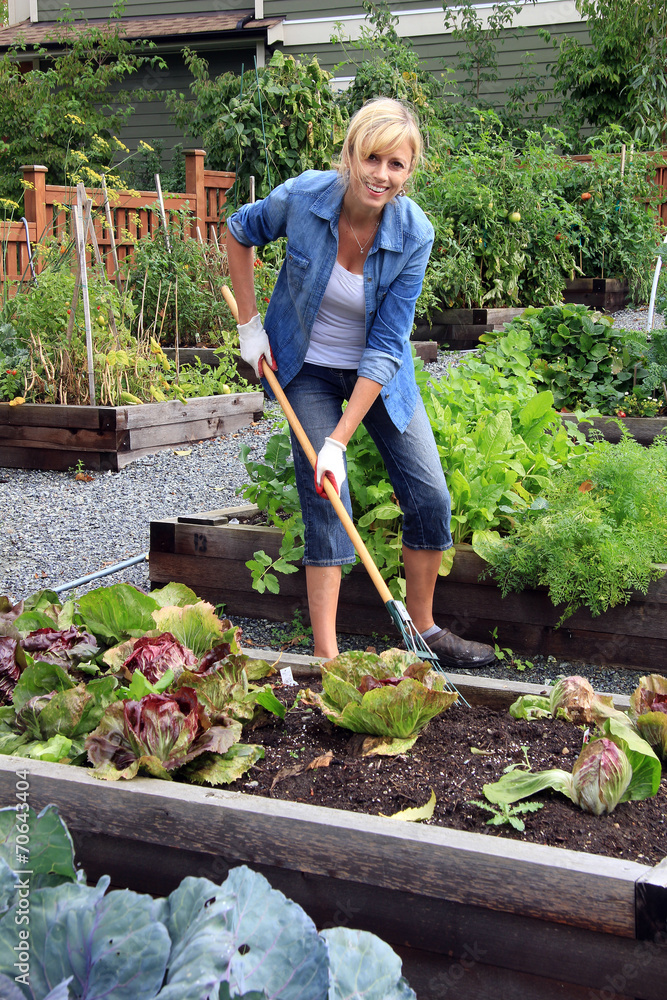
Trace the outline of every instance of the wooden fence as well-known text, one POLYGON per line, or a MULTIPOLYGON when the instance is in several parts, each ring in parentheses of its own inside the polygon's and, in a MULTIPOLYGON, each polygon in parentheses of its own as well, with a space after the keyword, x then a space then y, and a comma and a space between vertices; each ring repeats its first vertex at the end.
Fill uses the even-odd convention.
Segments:
MULTIPOLYGON (((47 168, 39 165, 23 166, 25 189, 25 221, 0 222, 0 283, 7 281, 13 283, 30 274, 29 241, 31 249, 46 238, 69 239, 69 207, 76 203, 76 186, 52 185, 46 183, 47 168)), ((164 206, 167 214, 186 209, 191 216, 191 234, 196 237, 198 229, 203 240, 215 242, 224 230, 221 215, 228 190, 236 179, 233 172, 210 171, 204 168, 205 150, 186 150, 186 193, 164 194, 164 206)), ((118 259, 121 265, 140 237, 153 233, 160 226, 157 191, 139 192, 119 191, 110 196, 111 219, 118 259)), ((102 193, 88 189, 88 194, 93 200, 93 217, 97 239, 110 278, 114 273, 114 262, 111 252, 111 232, 106 220, 102 193)))

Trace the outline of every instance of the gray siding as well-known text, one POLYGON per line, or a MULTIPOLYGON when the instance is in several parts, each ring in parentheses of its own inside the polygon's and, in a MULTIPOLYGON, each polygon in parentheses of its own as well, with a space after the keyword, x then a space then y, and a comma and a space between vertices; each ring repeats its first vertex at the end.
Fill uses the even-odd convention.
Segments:
MULTIPOLYGON (((137 101, 134 105, 135 111, 119 136, 133 154, 142 140, 154 147, 157 141, 163 144, 163 165, 166 169, 171 163, 174 146, 181 143, 185 149, 201 145, 201 137, 194 135, 183 135, 171 120, 170 115, 163 100, 137 101)), ((191 78, 180 55, 170 55, 165 57, 169 69, 160 71, 149 68, 141 71, 131 78, 133 87, 159 91, 170 90, 187 94, 191 78)), ((253 64, 254 49, 229 51, 217 54, 206 54, 212 78, 228 70, 239 74, 244 63, 246 67, 253 64)))
MULTIPOLYGON (((330 17, 342 18, 357 15, 363 15, 365 11, 361 2, 345 2, 341 0, 336 4, 332 4, 331 0, 291 0, 290 4, 282 0, 264 0, 264 17, 285 17, 290 20, 309 18, 330 17)), ((391 0, 389 5, 392 12, 403 12, 427 9, 442 9, 442 0, 391 0)))
MULTIPOLYGON (((144 17, 177 14, 195 14, 228 11, 242 9, 254 9, 254 0, 247 2, 231 0, 181 0, 126 0, 124 15, 128 17, 139 16, 144 17)), ((77 19, 82 11, 85 19, 107 18, 112 10, 112 3, 99 0, 72 0, 71 7, 77 19)), ((57 0, 38 0, 39 21, 53 21, 61 17, 66 4, 57 0)))
MULTIPOLYGON (((489 100, 496 98, 521 75, 521 67, 526 53, 532 53, 535 73, 545 77, 542 87, 547 96, 547 101, 542 110, 542 114, 549 114, 561 103, 553 97, 549 67, 555 60, 558 51, 539 37, 537 28, 527 28, 515 37, 508 35, 498 47, 499 78, 497 82, 482 85, 480 96, 489 100)), ((425 68, 435 74, 442 74, 447 67, 454 69, 457 61, 457 53, 463 48, 463 44, 443 35, 411 36, 412 45, 423 61, 425 68)), ((326 44, 309 46, 307 52, 298 46, 284 47, 284 51, 306 59, 316 56, 321 66, 329 72, 346 57, 341 45, 326 44)), ((586 26, 581 21, 557 26, 551 33, 553 38, 559 40, 568 34, 585 43, 588 37, 586 26)), ((350 47, 350 56, 358 62, 362 61, 364 52, 350 47)), ((354 67, 343 67, 338 73, 342 76, 354 76, 354 67)), ((461 75, 456 74, 454 80, 461 75)))

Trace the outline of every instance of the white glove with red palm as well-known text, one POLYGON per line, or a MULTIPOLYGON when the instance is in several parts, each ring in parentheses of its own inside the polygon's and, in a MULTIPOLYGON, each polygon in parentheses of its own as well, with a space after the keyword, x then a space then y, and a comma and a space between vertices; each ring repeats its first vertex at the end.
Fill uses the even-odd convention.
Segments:
POLYGON ((277 370, 277 365, 272 354, 269 340, 259 314, 255 314, 248 323, 237 326, 239 337, 240 351, 242 359, 252 366, 257 376, 261 377, 261 367, 264 358, 273 370, 277 370))
POLYGON ((323 486, 323 480, 325 476, 331 481, 339 496, 342 485, 346 478, 346 473, 344 455, 347 447, 342 443, 330 437, 326 437, 325 442, 318 454, 315 473, 315 487, 319 495, 326 496, 323 486))

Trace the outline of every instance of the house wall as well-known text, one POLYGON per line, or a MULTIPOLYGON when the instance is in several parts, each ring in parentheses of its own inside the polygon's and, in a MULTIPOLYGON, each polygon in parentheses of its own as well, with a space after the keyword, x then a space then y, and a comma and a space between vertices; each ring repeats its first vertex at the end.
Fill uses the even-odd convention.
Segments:
MULTIPOLYGON (((122 131, 120 138, 133 153, 138 147, 140 139, 152 146, 161 142, 164 152, 163 165, 166 170, 171 164, 174 147, 179 143, 185 148, 201 147, 201 137, 193 134, 185 136, 172 121, 164 100, 157 99, 152 101, 137 101, 134 105, 135 111, 122 131)), ((168 90, 187 93, 192 79, 179 52, 164 56, 168 69, 162 70, 143 68, 131 78, 133 87, 159 91, 168 90)), ((242 68, 252 67, 255 53, 254 47, 249 49, 227 50, 221 53, 206 53, 212 78, 230 71, 239 74, 242 68)))
MULTIPOLYGON (((139 16, 144 17, 177 14, 196 14, 254 8, 253 0, 245 3, 241 0, 134 0, 133 0, 125 0, 124 16, 128 17, 139 16)), ((72 0, 70 7, 77 17, 82 13, 85 19, 107 18, 112 9, 112 3, 99 0, 72 0)), ((54 21, 61 17, 66 4, 60 0, 36 0, 39 21, 54 21)))
MULTIPOLYGON (((567 34, 585 43, 588 37, 585 21, 580 18, 573 0, 538 0, 537 4, 526 4, 514 22, 518 30, 515 37, 510 31, 497 45, 499 77, 497 81, 482 85, 479 97, 497 100, 509 86, 522 76, 522 67, 528 53, 532 54, 532 72, 543 79, 540 89, 548 97, 541 113, 550 114, 560 103, 554 99, 548 66, 555 61, 556 50, 539 36, 539 30, 545 26, 557 42, 567 34)), ((347 57, 344 46, 329 41, 338 20, 345 18, 344 33, 353 39, 359 37, 359 30, 364 23, 364 13, 361 3, 343 3, 333 15, 325 0, 293 0, 289 7, 292 11, 282 26, 268 35, 274 46, 295 56, 317 57, 323 68, 331 71, 347 57)), ((443 31, 442 0, 391 0, 391 10, 402 15, 397 30, 400 35, 409 39, 427 69, 438 75, 454 69, 464 45, 443 31)), ((278 0, 264 0, 265 16, 277 15, 280 8, 286 6, 278 0)), ((353 77, 355 70, 353 65, 340 67, 334 76, 343 79, 353 77)), ((347 55, 354 63, 362 60, 363 52, 348 45, 347 55)), ((481 4, 479 13, 482 20, 490 4, 481 4)), ((462 74, 454 72, 453 79, 460 80, 462 74)))

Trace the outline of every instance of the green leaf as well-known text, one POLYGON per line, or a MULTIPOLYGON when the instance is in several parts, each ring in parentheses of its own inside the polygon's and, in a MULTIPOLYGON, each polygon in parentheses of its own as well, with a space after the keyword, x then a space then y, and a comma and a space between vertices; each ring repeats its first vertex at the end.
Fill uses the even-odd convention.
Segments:
POLYGON ((227 926, 234 939, 236 951, 229 968, 230 994, 235 997, 253 990, 264 990, 267 996, 289 1000, 327 997, 329 976, 326 943, 317 933, 314 923, 299 906, 271 887, 264 877, 242 866, 232 870, 222 886, 226 897, 231 903, 227 926))
POLYGON ((61 667, 56 664, 36 662, 26 668, 20 676, 13 693, 13 702, 15 710, 18 713, 29 699, 39 695, 48 694, 54 691, 66 691, 75 687, 75 682, 61 667))
POLYGON ((34 610, 25 612, 16 618, 13 623, 18 630, 24 633, 35 631, 42 628, 47 628, 54 629, 56 625, 54 619, 47 614, 41 611, 34 610))
POLYGON ((160 920, 167 928, 171 942, 166 985, 159 993, 160 1000, 183 1000, 187 997, 211 996, 211 983, 217 984, 227 971, 230 961, 236 950, 226 925, 230 904, 224 889, 205 878, 185 877, 181 883, 161 904, 160 920))
POLYGON ((410 738, 418 734, 430 720, 447 709, 456 701, 457 695, 451 692, 430 690, 418 681, 407 678, 396 686, 385 686, 367 691, 359 703, 355 700, 347 703, 340 714, 338 724, 355 732, 378 736, 388 736, 402 738, 410 738))
POLYGON ((603 720, 602 730, 628 757, 632 770, 632 778, 628 787, 622 797, 621 801, 646 799, 656 794, 660 786, 662 772, 660 762, 652 748, 634 729, 629 719, 627 725, 622 721, 614 717, 603 720))
POLYGON ((484 796, 492 803, 508 805, 521 799, 529 797, 549 788, 562 793, 572 800, 572 777, 570 773, 560 769, 550 769, 540 772, 527 772, 516 770, 503 774, 498 781, 483 785, 484 796))
POLYGON ((153 629, 155 624, 151 614, 158 608, 158 601, 128 584, 117 584, 106 587, 102 587, 81 596, 78 600, 78 607, 87 629, 108 642, 120 642, 131 636, 138 637, 153 629))
POLYGON ((228 750, 224 755, 205 753, 190 764, 179 770, 179 776, 187 777, 187 781, 196 784, 210 784, 216 786, 230 783, 238 779, 250 769, 256 761, 264 757, 265 750, 261 746, 237 743, 228 750))
POLYGON ((323 930, 321 936, 327 941, 329 952, 330 980, 328 1000, 389 1000, 416 1000, 416 995, 402 976, 401 960, 388 944, 369 932, 340 927, 323 930))
MULTIPOLYGON (((85 984, 86 997, 106 996, 115 1000, 153 1000, 163 982, 170 950, 170 939, 166 928, 155 920, 153 899, 125 890, 104 895, 109 880, 105 875, 95 888, 72 882, 31 892, 30 907, 30 989, 33 996, 45 997, 53 985, 73 976, 78 984, 85 984)), ((16 938, 15 910, 10 910, 0 922, 0 968, 13 968, 16 938)))
POLYGON ((214 606, 206 602, 200 601, 194 604, 183 607, 172 607, 160 608, 153 611, 151 626, 156 625, 161 632, 169 632, 184 646, 189 649, 199 658, 216 644, 222 636, 223 628, 221 620, 216 616, 214 606))
POLYGON ((519 412, 519 419, 522 426, 526 427, 535 421, 541 419, 545 414, 550 412, 553 408, 554 398, 552 392, 547 390, 539 393, 530 399, 519 412))
POLYGON ((277 699, 270 686, 267 685, 254 693, 256 702, 268 711, 282 719, 284 719, 286 712, 285 706, 277 699))
POLYGON ((548 696, 532 695, 521 695, 512 704, 509 709, 509 713, 513 718, 529 720, 551 717, 550 699, 548 696))
POLYGON ((150 597, 155 600, 160 607, 177 606, 181 607, 188 605, 196 604, 200 598, 188 587, 182 583, 171 582, 163 587, 151 591, 150 597))
POLYGON ((16 842, 17 823, 24 825, 23 817, 27 816, 25 822, 29 828, 29 850, 31 877, 31 889, 37 889, 43 886, 67 880, 79 882, 83 874, 76 869, 74 857, 74 845, 70 834, 56 807, 48 804, 38 815, 31 807, 26 813, 17 813, 14 807, 0 808, 0 856, 14 872, 21 869, 17 865, 17 854, 22 850, 16 842))

